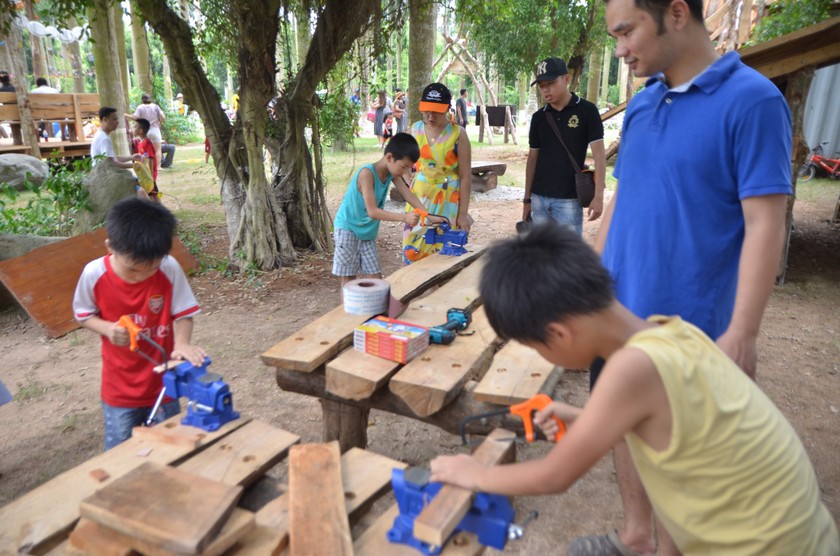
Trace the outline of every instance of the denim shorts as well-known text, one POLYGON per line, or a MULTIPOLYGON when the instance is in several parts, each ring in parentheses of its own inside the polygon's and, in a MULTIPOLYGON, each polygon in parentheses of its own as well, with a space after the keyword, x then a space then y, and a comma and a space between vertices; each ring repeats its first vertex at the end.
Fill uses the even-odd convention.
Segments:
POLYGON ((542 196, 531 194, 531 213, 534 223, 542 223, 552 220, 559 224, 568 226, 574 229, 578 235, 582 235, 583 219, 583 212, 578 199, 565 199, 542 196))
MULTIPOLYGON (((151 407, 129 408, 110 406, 103 401, 102 406, 105 425, 105 450, 109 450, 128 439, 132 436, 132 429, 137 426, 143 426, 152 408, 151 407)), ((181 408, 177 399, 161 405, 153 421, 157 424, 179 413, 181 408)))

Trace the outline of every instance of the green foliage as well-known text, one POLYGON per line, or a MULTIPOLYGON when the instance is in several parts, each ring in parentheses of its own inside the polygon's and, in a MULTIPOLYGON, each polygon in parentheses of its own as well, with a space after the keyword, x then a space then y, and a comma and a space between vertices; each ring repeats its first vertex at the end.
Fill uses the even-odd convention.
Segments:
POLYGON ((29 194, 24 204, 20 193, 7 184, 0 184, 0 233, 27 234, 70 237, 76 216, 82 211, 90 210, 88 190, 81 184, 91 167, 92 159, 86 158, 74 162, 67 166, 56 166, 51 168, 49 177, 39 186, 34 184, 27 179, 24 185, 29 194))
POLYGON ((327 145, 341 144, 348 145, 353 143, 356 120, 358 116, 357 109, 342 90, 335 90, 325 95, 324 101, 321 109, 317 111, 322 140, 327 145))
POLYGON ((613 105, 619 104, 619 100, 620 96, 619 91, 619 84, 610 84, 608 87, 607 99, 605 100, 613 105))
POLYGON ((820 22, 829 17, 830 0, 781 0, 768 6, 769 15, 765 16, 756 28, 752 36, 751 44, 763 42, 820 22))
POLYGON ((169 112, 164 109, 165 119, 161 124, 163 137, 168 142, 178 145, 182 145, 190 143, 203 142, 204 138, 203 130, 199 129, 192 119, 188 116, 178 114, 175 112, 169 112))

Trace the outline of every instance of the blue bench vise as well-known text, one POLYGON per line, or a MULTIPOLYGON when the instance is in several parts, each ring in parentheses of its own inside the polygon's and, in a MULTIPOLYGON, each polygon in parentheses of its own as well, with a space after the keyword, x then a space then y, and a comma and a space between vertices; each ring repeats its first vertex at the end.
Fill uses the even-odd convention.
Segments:
POLYGON ((468 240, 468 232, 464 230, 452 230, 448 222, 444 222, 427 230, 424 236, 424 242, 428 245, 434 245, 439 246, 437 252, 443 255, 459 256, 467 252, 465 246, 468 240))
POLYGON ((206 371, 211 363, 211 358, 206 357, 202 365, 196 366, 187 361, 181 363, 165 372, 162 379, 166 395, 177 399, 181 397, 188 397, 187 414, 181 421, 182 424, 197 427, 210 432, 217 430, 226 423, 239 418, 240 414, 233 409, 232 396, 229 387, 222 379, 221 375, 206 371))
MULTIPOLYGON (((435 555, 440 553, 443 547, 431 545, 415 538, 413 532, 415 520, 429 502, 442 489, 442 483, 429 482, 430 470, 417 467, 410 467, 404 471, 400 469, 392 469, 392 486, 400 514, 395 518, 393 526, 387 533, 387 537, 390 542, 408 545, 427 555, 435 555)), ((470 509, 455 529, 453 535, 461 531, 469 532, 477 535, 480 544, 503 550, 508 539, 521 537, 522 531, 521 527, 513 524, 515 513, 507 498, 501 495, 477 493, 470 509)))

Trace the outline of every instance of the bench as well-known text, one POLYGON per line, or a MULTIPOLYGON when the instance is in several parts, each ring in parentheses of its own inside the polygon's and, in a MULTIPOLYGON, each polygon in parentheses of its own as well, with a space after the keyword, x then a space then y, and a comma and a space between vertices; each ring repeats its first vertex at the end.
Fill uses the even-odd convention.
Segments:
MULTIPOLYGON (((95 93, 61 93, 57 94, 30 94, 28 109, 35 124, 60 124, 65 127, 68 140, 39 142, 38 147, 40 155, 47 158, 73 157, 88 156, 90 152, 90 142, 85 139, 84 127, 86 123, 97 117, 100 106, 99 95, 95 93)), ((12 131, 11 143, 0 142, 0 153, 17 153, 32 154, 32 145, 26 145, 20 132, 21 115, 16 92, 1 92, 0 97, 0 123, 10 124, 12 131)))

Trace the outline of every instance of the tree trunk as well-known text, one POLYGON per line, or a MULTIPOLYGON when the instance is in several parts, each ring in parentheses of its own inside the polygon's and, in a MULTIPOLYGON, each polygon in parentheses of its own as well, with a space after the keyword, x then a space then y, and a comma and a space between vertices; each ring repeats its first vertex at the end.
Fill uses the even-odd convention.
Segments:
POLYGON ((168 103, 171 103, 173 98, 172 86, 171 69, 168 57, 164 51, 162 58, 163 60, 163 75, 164 95, 168 103))
MULTIPOLYGON (((73 89, 75 93, 82 93, 86 92, 84 69, 83 68, 79 42, 75 41, 65 46, 66 55, 70 63, 74 85, 73 89)), ((72 28, 76 26, 77 22, 75 18, 72 18, 67 21, 69 27, 72 28)))
POLYGON ((124 91, 122 86, 121 65, 118 57, 117 38, 113 24, 112 12, 109 0, 93 0, 92 5, 88 10, 88 18, 90 25, 97 87, 100 97, 100 105, 114 107, 120 115, 118 128, 110 135, 117 155, 125 156, 129 154, 128 144, 123 115, 127 110, 124 91))
MULTIPOLYGON (((32 58, 33 81, 40 77, 44 77, 50 82, 49 70, 47 63, 45 50, 41 39, 30 33, 30 43, 32 58)), ((37 21, 38 19, 34 9, 32 0, 23 0, 24 8, 26 16, 29 21, 37 21)), ((18 86, 22 86, 28 89, 28 83, 24 80, 27 73, 19 74, 18 86)))
MULTIPOLYGON (((530 73, 521 73, 518 80, 519 100, 519 110, 527 110, 528 99, 529 95, 528 95, 530 80, 530 73)), ((523 121, 518 123, 522 125, 523 121)))
POLYGON ((403 34, 403 27, 399 27, 396 32, 396 82, 397 86, 404 89, 405 87, 405 82, 403 78, 402 64, 403 34))
POLYGON ((602 57, 600 49, 591 49, 589 60, 589 73, 587 83, 586 99, 588 100, 597 106, 599 103, 599 88, 601 79, 602 57))
POLYGON ((432 65, 435 47, 435 4, 430 0, 409 0, 409 79, 408 92, 409 104, 408 108, 409 122, 419 121, 421 117, 418 106, 423 90, 430 82, 432 65))
MULTIPOLYGON (((29 107, 29 96, 28 89, 20 79, 27 74, 22 40, 21 31, 9 21, 4 21, 5 16, 0 16, 0 23, 6 24, 9 31, 5 38, 5 48, 0 45, 0 50, 3 54, 2 59, 4 67, 8 68, 12 77, 17 78, 16 89, 18 107, 29 107)), ((37 158, 41 159, 37 129, 29 110, 20 109, 20 134, 24 143, 31 146, 30 155, 37 158)), ((13 126, 13 136, 17 134, 13 126)))
POLYGON ((131 85, 128 69, 127 55, 125 43, 125 28, 123 20, 123 12, 121 4, 117 3, 112 6, 112 13, 117 50, 118 61, 120 66, 120 76, 125 106, 130 107, 129 93, 131 85))
POLYGON ((296 69, 300 69, 303 65, 305 61, 310 42, 310 13, 308 8, 304 7, 295 11, 296 25, 296 34, 297 60, 296 69))
MULTIPOLYGON (((148 39, 145 27, 145 22, 137 12, 136 4, 132 1, 131 8, 132 53, 133 57, 134 71, 137 81, 137 87, 144 92, 151 94, 153 93, 153 83, 150 60, 150 53, 148 39)), ((172 100, 167 98, 167 102, 172 100)))
POLYGON ((601 85, 602 97, 606 103, 609 99, 609 82, 612 57, 612 52, 608 44, 604 49, 602 71, 601 85))

